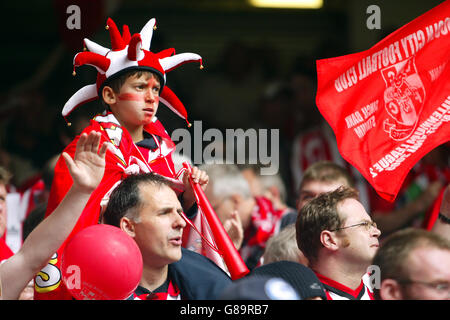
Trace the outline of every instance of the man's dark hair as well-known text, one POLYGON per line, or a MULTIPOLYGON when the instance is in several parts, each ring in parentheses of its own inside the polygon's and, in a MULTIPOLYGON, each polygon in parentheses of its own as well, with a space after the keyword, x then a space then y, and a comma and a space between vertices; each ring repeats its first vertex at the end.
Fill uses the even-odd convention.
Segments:
POLYGON ((127 216, 128 218, 136 220, 139 216, 139 210, 143 202, 140 195, 140 185, 152 185, 160 188, 164 186, 171 188, 171 183, 164 177, 158 174, 151 172, 153 173, 146 173, 131 175, 124 179, 119 185, 111 194, 108 204, 103 215, 103 223, 119 227, 122 217, 127 216))

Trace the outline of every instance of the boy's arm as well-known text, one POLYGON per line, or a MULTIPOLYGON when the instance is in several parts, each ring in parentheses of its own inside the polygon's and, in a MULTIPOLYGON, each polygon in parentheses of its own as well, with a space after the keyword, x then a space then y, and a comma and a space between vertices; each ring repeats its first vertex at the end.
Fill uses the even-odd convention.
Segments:
POLYGON ((100 133, 93 131, 88 135, 83 133, 77 143, 77 148, 73 159, 66 153, 62 153, 73 180, 73 184, 69 191, 54 212, 40 223, 27 238, 18 253, 3 263, 0 270, 3 293, 2 299, 17 299, 24 288, 34 276, 48 261, 61 245, 71 232, 92 193, 101 181, 104 173, 107 144, 103 144, 97 154, 100 141, 100 133))
POLYGON ((434 224, 433 229, 432 227, 431 231, 434 232, 447 239, 450 240, 450 185, 448 185, 445 190, 444 193, 440 209, 440 213, 443 217, 444 218, 438 217, 438 218, 434 224), (446 222, 442 221, 444 220, 448 221, 446 222))

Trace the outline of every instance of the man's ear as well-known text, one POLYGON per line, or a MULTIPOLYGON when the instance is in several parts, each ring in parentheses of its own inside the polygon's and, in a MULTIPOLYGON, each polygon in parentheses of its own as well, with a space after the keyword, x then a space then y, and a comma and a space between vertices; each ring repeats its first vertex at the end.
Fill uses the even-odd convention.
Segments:
POLYGON ((379 293, 381 299, 384 300, 403 300, 403 296, 402 291, 400 285, 396 280, 392 279, 387 279, 383 280, 380 286, 379 293))
POLYGON ((323 230, 320 235, 320 240, 322 244, 326 249, 330 250, 335 251, 338 249, 339 249, 339 240, 334 233, 328 230, 323 230))
POLYGON ((120 221, 120 228, 124 231, 130 236, 134 238, 135 236, 135 226, 134 221, 126 217, 122 217, 120 221))
POLYGON ((102 97, 104 102, 109 105, 114 104, 117 102, 117 96, 113 89, 112 88, 108 86, 104 86, 102 90, 102 97))

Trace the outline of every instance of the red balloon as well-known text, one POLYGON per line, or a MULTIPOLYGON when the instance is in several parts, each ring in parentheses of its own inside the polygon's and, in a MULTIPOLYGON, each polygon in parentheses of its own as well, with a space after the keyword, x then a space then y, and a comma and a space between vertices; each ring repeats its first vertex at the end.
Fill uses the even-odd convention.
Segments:
POLYGON ((142 255, 135 241, 121 229, 110 225, 98 224, 86 228, 75 234, 65 247, 61 260, 62 278, 67 288, 76 300, 124 300, 132 294, 138 285, 142 276, 143 264, 142 255))

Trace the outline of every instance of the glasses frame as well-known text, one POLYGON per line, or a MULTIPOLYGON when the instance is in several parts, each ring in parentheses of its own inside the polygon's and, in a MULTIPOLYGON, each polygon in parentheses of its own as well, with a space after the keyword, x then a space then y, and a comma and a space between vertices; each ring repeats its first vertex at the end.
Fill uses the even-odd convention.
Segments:
POLYGON ((412 284, 418 284, 423 285, 427 287, 443 294, 446 291, 449 297, 450 295, 450 284, 448 283, 440 283, 430 282, 418 281, 407 279, 397 279, 396 281, 401 284, 407 284, 405 285, 412 284))
POLYGON ((346 229, 349 228, 355 227, 364 226, 366 227, 367 231, 369 231, 371 227, 377 229, 377 225, 376 222, 372 221, 366 221, 356 224, 344 227, 337 228, 329 231, 333 232, 346 229))

